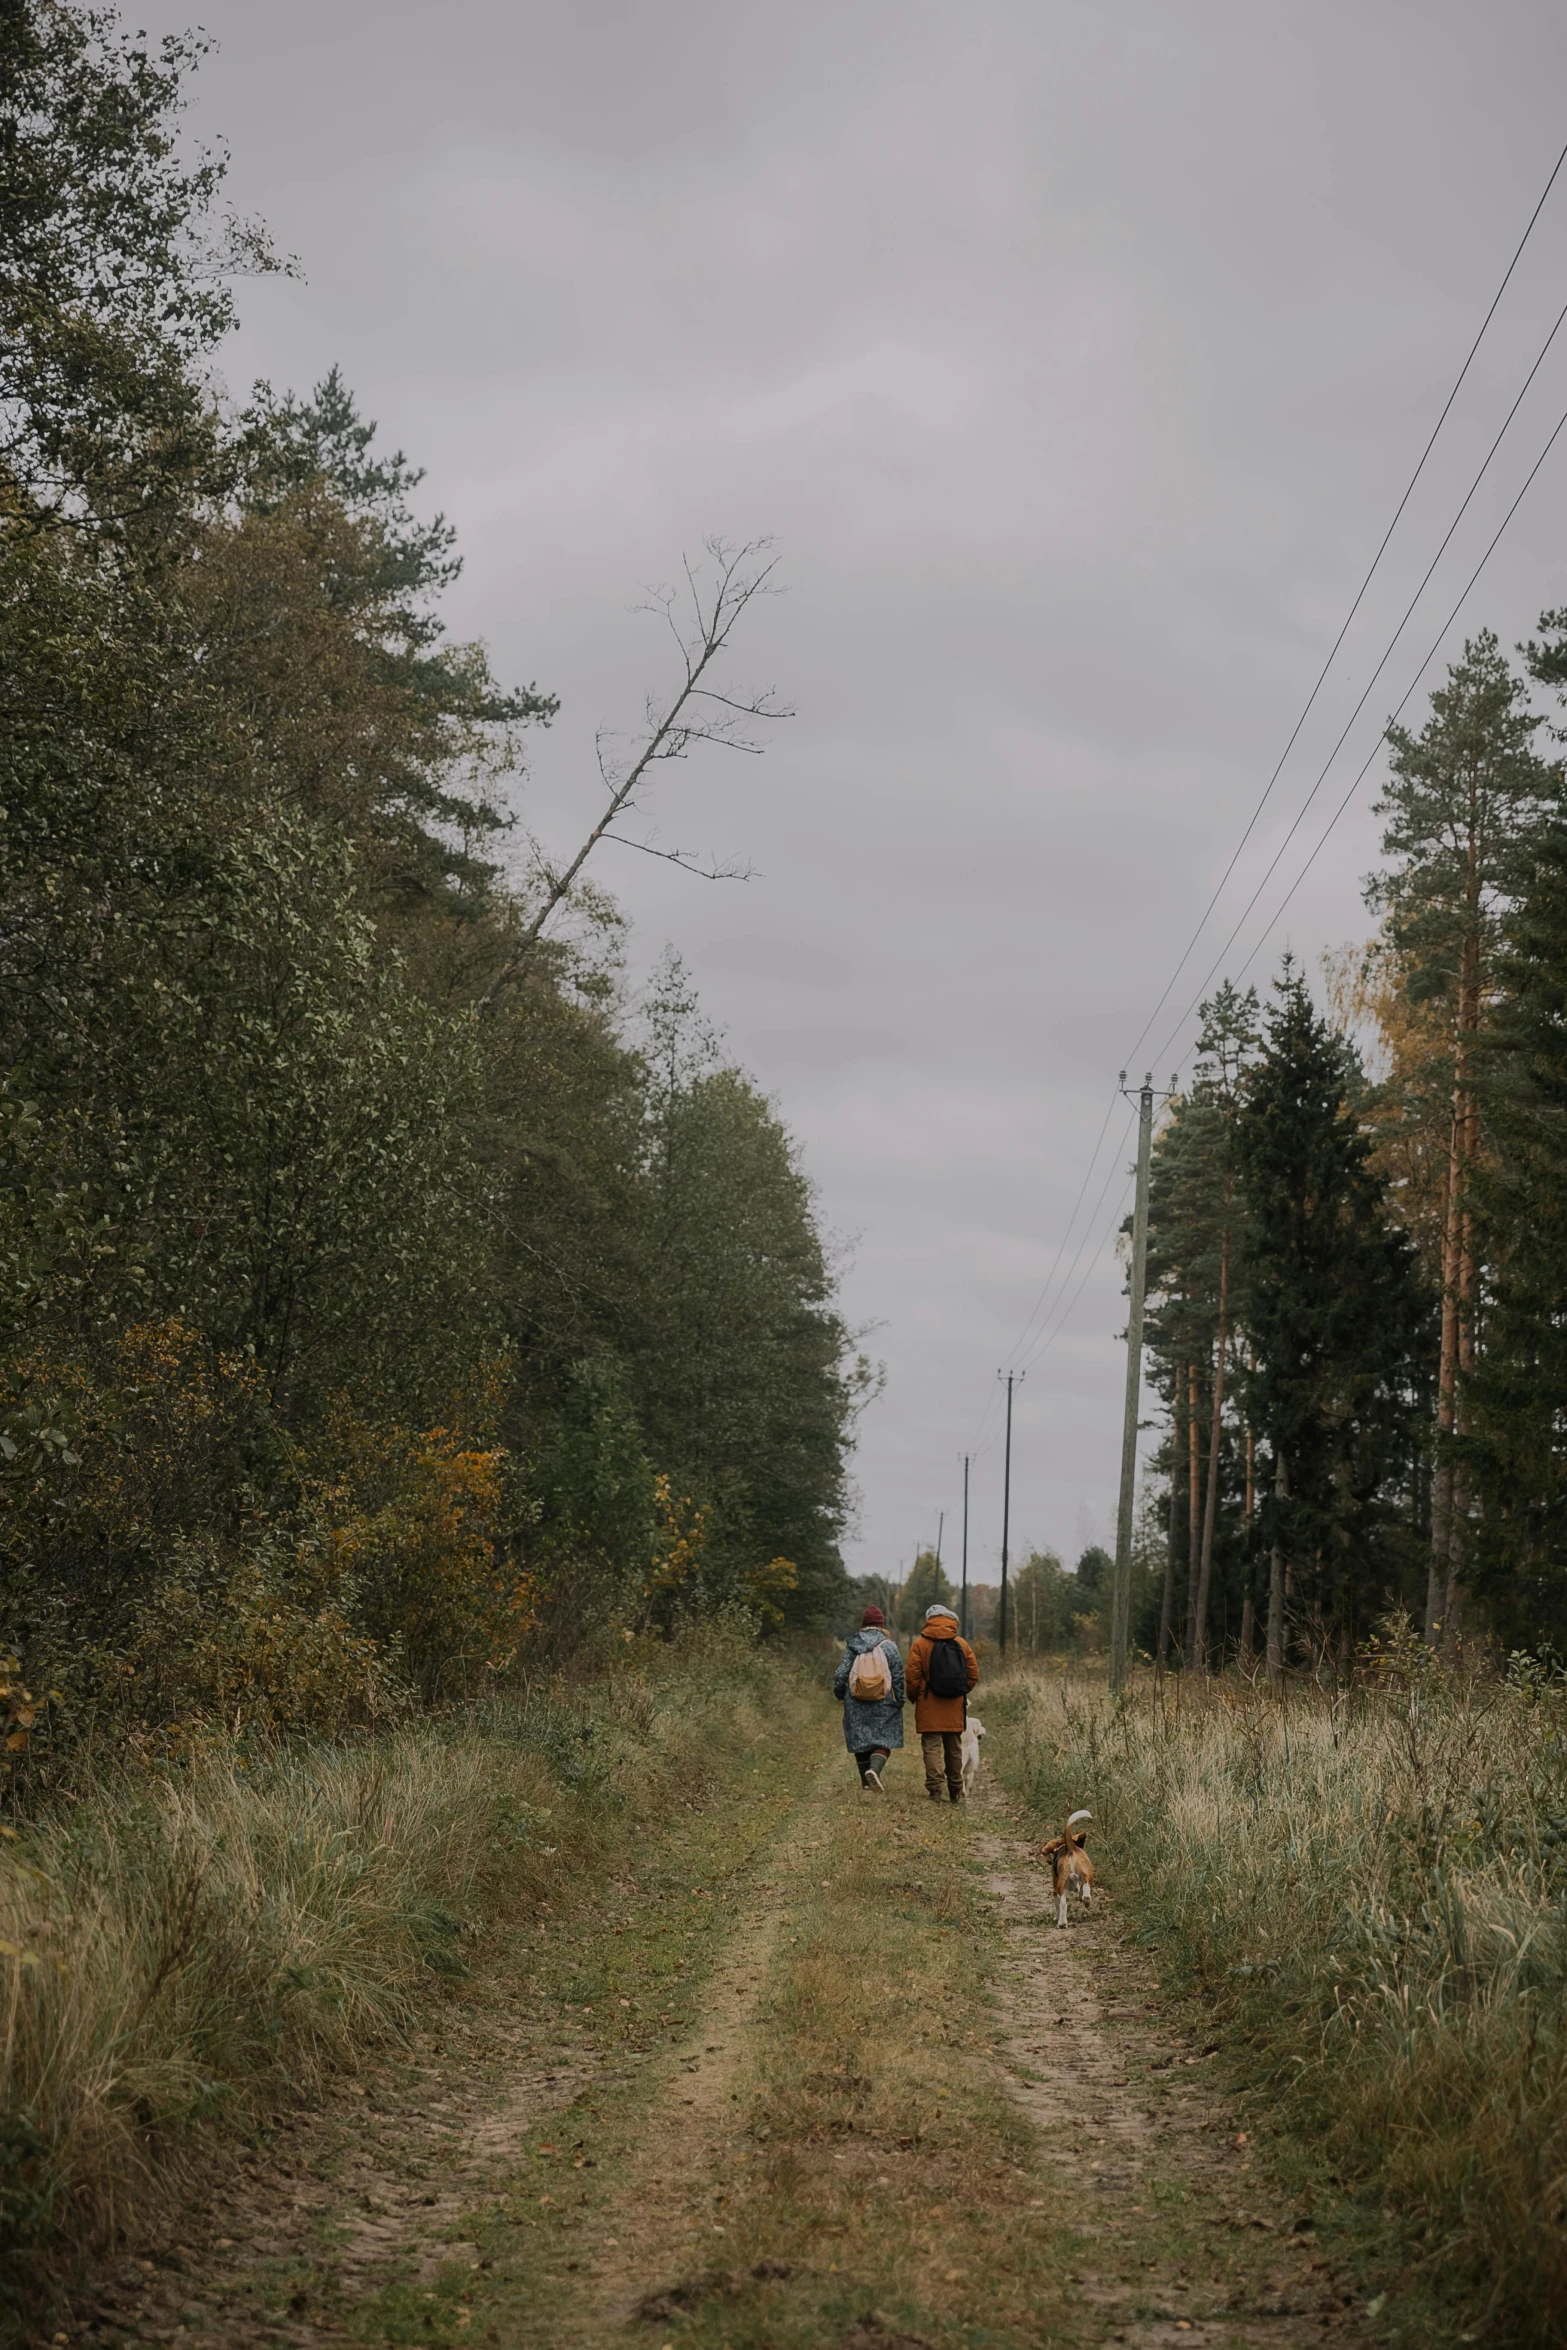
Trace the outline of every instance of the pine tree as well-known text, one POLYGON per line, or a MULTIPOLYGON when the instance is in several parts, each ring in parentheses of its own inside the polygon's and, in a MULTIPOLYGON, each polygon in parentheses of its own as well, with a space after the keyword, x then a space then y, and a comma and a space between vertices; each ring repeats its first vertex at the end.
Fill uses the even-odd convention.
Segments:
POLYGON ((1235 1313, 1232 1279, 1239 1219, 1235 1150, 1236 1122, 1246 1061, 1256 1041, 1257 996, 1251 988, 1242 995, 1226 980, 1215 998, 1203 1007, 1203 1026, 1199 1041, 1199 1077, 1194 1096, 1211 1133, 1206 1154, 1215 1195, 1218 1255, 1207 1472, 1197 1578, 1188 1643, 1188 1668, 1205 1671, 1208 1657, 1208 1615, 1218 1498, 1223 1456, 1225 1377, 1235 1313))
POLYGON ((1272 1492, 1262 1500, 1262 1526, 1271 1551, 1267 1661, 1275 1680, 1285 1667, 1287 1607, 1324 1642, 1342 1646, 1353 1634, 1358 1602, 1367 1585, 1384 1592, 1396 1573, 1398 1547, 1389 1537, 1394 1489, 1406 1459, 1424 1312, 1410 1243, 1389 1218, 1384 1183, 1371 1165, 1371 1145, 1350 1113, 1361 1081, 1355 1054, 1316 1014, 1304 983, 1287 958, 1267 1021, 1263 1056, 1248 1078, 1235 1132, 1236 1165, 1248 1204, 1239 1253, 1250 1364, 1244 1377, 1247 1412, 1270 1456, 1272 1492))
POLYGON ((926 1610, 933 1604, 949 1602, 953 1596, 953 1586, 933 1551, 921 1550, 899 1590, 894 1609, 894 1618, 897 1628, 907 1633, 916 1632, 922 1624, 926 1610))
POLYGON ((1558 795, 1558 773, 1532 746, 1542 718, 1528 707, 1525 685, 1502 656, 1494 634, 1483 630, 1432 697, 1432 715, 1418 735, 1390 726, 1390 777, 1376 810, 1387 819, 1383 846, 1396 863, 1368 886, 1369 901, 1385 909, 1387 941, 1401 964, 1405 987, 1415 1001, 1440 1001, 1446 1013, 1446 1080, 1451 1102, 1442 1207, 1441 1312, 1437 1389, 1439 1443, 1426 1609, 1427 1636, 1458 1621, 1468 1499, 1455 1477, 1453 1438, 1461 1433, 1460 1382, 1475 1370, 1476 1308, 1481 1275, 1468 1191, 1482 1142, 1472 1054, 1494 1002, 1494 963, 1524 854, 1558 795))
POLYGON ((1200 1550, 1201 1502, 1201 1365, 1210 1355, 1214 1325, 1214 1247, 1205 1146, 1210 1130, 1189 1094, 1174 1099, 1153 1147, 1149 1199, 1147 1340, 1153 1384, 1163 1396, 1170 1419, 1170 1438, 1158 1465, 1168 1470, 1170 1485, 1164 1585, 1155 1655, 1161 1667, 1177 1644, 1177 1618, 1183 1599, 1188 1617, 1200 1550))

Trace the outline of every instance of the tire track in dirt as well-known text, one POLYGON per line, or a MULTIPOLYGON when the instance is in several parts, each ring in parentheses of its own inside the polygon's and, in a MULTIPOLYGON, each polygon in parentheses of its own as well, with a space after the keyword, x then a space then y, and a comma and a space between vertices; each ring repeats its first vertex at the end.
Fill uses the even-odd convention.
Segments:
POLYGON ((756 1863, 741 1907, 706 1987, 696 2029, 664 2068, 664 2093, 651 2098, 635 2160, 617 2197, 611 2223, 573 2316, 560 2321, 558 2341, 600 2341, 634 2319, 640 2304, 691 2271, 724 2267, 729 2227, 724 2216, 734 2167, 740 2156, 738 2122, 748 2076, 748 2049, 793 1891, 826 1839, 810 1833, 810 1808, 821 1787, 839 1768, 835 1754, 819 1770, 756 1863))
POLYGON ((304 2279, 350 2301, 371 2290, 392 2264, 406 2259, 422 2280, 447 2262, 478 2267, 479 2246, 445 2240, 456 2220, 482 2202, 494 2171, 509 2160, 522 2140, 606 2071, 603 2062, 567 2061, 546 2052, 537 2033, 465 2030, 454 2021, 418 2065, 376 2069, 321 2111, 304 2112, 282 2128, 266 2159, 217 2161, 205 2198, 182 2215, 182 2242, 157 2244, 148 2256, 123 2258, 101 2269, 91 2303, 78 2308, 69 2343, 104 2346, 139 2340, 177 2343, 191 2350, 258 2350, 264 2343, 316 2350, 343 2335, 342 2321, 314 2309, 304 2279), (298 2278, 286 2316, 276 2309, 279 2280, 298 2278))
POLYGON ((730 1891, 732 1909, 691 2030, 674 2047, 574 2055, 549 2047, 547 2030, 493 2015, 450 2019, 415 2064, 373 2066, 323 2111, 302 2112, 283 2124, 265 2158, 230 2160, 182 2217, 183 2240, 100 2268, 91 2304, 78 2307, 67 2339, 99 2350, 136 2340, 172 2343, 184 2350, 321 2350, 341 2342, 354 2307, 399 2272, 417 2289, 450 2269, 489 2267, 480 2244, 453 2240, 456 2224, 493 2202, 544 2125, 591 2089, 636 2077, 647 2091, 634 2161, 616 2192, 595 2245, 574 2231, 544 2272, 565 2289, 552 2322, 552 2344, 616 2337, 648 2291, 724 2261, 727 2188, 748 2043, 797 1877, 807 1875, 821 1843, 807 1816, 820 1781, 814 1778, 730 1891), (279 2286, 300 2283, 281 2309, 279 2286))
MULTIPOLYGON (((95 2266, 90 2283, 37 2339, 102 2349, 136 2340, 178 2344, 181 2350, 320 2350, 361 2329, 377 2296, 391 2286, 428 2303, 449 2298, 453 2274, 492 2266, 484 2246, 457 2237, 514 2198, 540 2136, 565 2136, 556 2117, 592 2091, 626 2090, 655 2117, 673 2111, 687 2123, 669 2144, 669 2177, 691 2175, 690 2147, 712 2139, 743 2028, 747 1999, 756 1995, 778 1922, 764 1856, 799 1820, 796 1794, 768 1840, 737 1870, 691 1872, 742 1911, 738 1928, 714 1927, 719 1954, 702 1998, 701 2029, 671 2047, 657 2004, 692 1995, 667 1979, 643 2001, 645 2038, 573 2045, 593 2010, 532 2001, 523 1969, 478 1981, 410 2051, 367 2060, 359 2080, 338 2084, 325 2105, 279 2117, 257 2151, 210 2150, 206 2180, 183 2198, 176 2225, 95 2266)), ((621 1907, 639 1899, 657 1915, 660 1896, 623 1879, 615 1886, 621 1907)), ((583 2267, 581 2241, 560 2246, 559 2270, 583 2267)), ((553 2183, 572 2179, 571 2148, 562 2145, 553 2183)), ((469 2313, 437 2308, 439 2322, 465 2329, 469 2313)), ((679 1831, 662 1848, 663 1866, 686 1849, 679 1831)), ((406 2338, 407 2310, 390 2321, 406 2338)), ((474 2339, 499 2338, 481 2324, 474 2339)))
POLYGON ((1115 1896, 1097 1885, 1091 1913, 1074 1906, 1067 1931, 1057 1929, 1050 1877, 1038 1859, 1038 1840, 1020 1836, 1000 1790, 987 1778, 975 1803, 987 1826, 971 1847, 1001 1922, 1005 1951, 999 1984, 1002 2056, 1012 2093, 1038 2129, 1042 2158, 1080 2194, 1081 2230, 1108 2250, 1099 2273, 1083 2257, 1077 2283, 1083 2299, 1103 2310, 1108 2339, 1142 2350, 1205 2344, 1208 2350, 1291 2350, 1326 2338, 1358 2344, 1358 2301, 1317 2251, 1308 2216, 1295 2211, 1262 2169, 1221 2088, 1201 2069, 1218 2051, 1195 2048, 1172 2023, 1151 1962, 1120 1930, 1115 1896))
MULTIPOLYGON (((740 2292, 752 2305, 746 2341, 771 2340, 769 2308, 824 2289, 820 2255, 783 2244, 794 2265, 757 2270, 756 2213, 762 2170, 755 2070, 785 1975, 783 1937, 804 1926, 833 1846, 835 1750, 740 1862, 706 1878, 722 1899, 692 2024, 640 2046, 563 2046, 558 2032, 582 2028, 569 2009, 553 2019, 483 2007, 453 2017, 412 2063, 375 2068, 325 2115, 301 2116, 271 2151, 214 2181, 199 2237, 118 2267, 67 2335, 71 2344, 164 2341, 199 2350, 319 2349, 361 2329, 389 2275, 407 2281, 400 2330, 430 2323, 416 2314, 440 2284, 448 2340, 547 2343, 554 2350, 639 2342, 638 2310, 660 2322, 648 2344, 672 2338, 703 2297, 740 2292), (509 2286, 510 2256, 473 2284, 474 2310, 450 2306, 463 2270, 489 2266, 482 2244, 451 2241, 462 2224, 493 2240, 484 2206, 505 2204, 533 2248, 509 2286), (529 2143, 584 2091, 620 2085, 630 2098, 596 2144, 542 2148, 529 2143), (627 2157, 623 2168, 572 2166, 593 2151, 627 2157), (548 2295, 548 2336, 536 2335, 534 2287, 548 2295)), ((1215 2074, 1161 1997, 1150 1961, 1123 1933, 1114 1886, 1058 1933, 1047 1877, 1000 1787, 986 1774, 970 1817, 951 1822, 1001 1931, 1002 1953, 992 2031, 952 2041, 953 2060, 1005 2085, 1037 2135, 1032 2190, 1014 2168, 1020 2225, 1061 2233, 1061 2273, 1077 2312, 1052 2339, 1149 2349, 1288 2350, 1326 2338, 1358 2343, 1357 2308, 1245 2138, 1215 2074)), ((869 2185, 888 2192, 918 2159, 879 2144, 869 2185)), ((823 2140, 814 2159, 844 2165, 847 2191, 867 2166, 823 2140)), ((901 1846, 909 1828, 894 1806, 880 1831, 901 1846)))

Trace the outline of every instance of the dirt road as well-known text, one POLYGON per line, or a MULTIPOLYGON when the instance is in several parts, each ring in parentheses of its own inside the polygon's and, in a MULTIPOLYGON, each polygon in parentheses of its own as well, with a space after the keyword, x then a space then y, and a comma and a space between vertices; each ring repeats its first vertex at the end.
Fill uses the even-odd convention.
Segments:
POLYGON ((1057 1932, 1026 1830, 991 1777, 967 1810, 927 1803, 910 1754, 895 1760, 884 1799, 859 1793, 840 1747, 826 1730, 802 1763, 787 1755, 691 1806, 613 1884, 572 1889, 455 2002, 444 2032, 214 2178, 206 2210, 107 2275, 57 2343, 160 2340, 227 2350, 270 2344, 490 2342, 525 2349, 704 2350, 917 2350, 917 2345, 1293 2345, 1356 2337, 1355 2303, 1276 2184, 1211 2052, 1173 2027, 1146 1956, 1128 1940, 1109 1851, 1095 1911, 1057 1932))

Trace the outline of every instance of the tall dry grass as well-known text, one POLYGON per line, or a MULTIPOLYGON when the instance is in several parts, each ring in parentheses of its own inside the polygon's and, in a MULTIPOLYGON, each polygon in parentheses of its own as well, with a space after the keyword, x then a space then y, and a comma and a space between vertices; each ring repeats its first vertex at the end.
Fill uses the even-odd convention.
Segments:
POLYGON ((1014 1697, 1020 1786, 1042 1823, 1089 1804, 1103 1854, 1131 1880, 1142 1930, 1228 2027, 1281 2117, 1312 2149, 1325 2179, 1352 2192, 1392 2261, 1386 2320, 1395 2336, 1430 2341, 1437 2332, 1525 2346, 1567 2343, 1567 1689, 1520 1670, 1508 1679, 1446 1672, 1412 1639, 1387 1644, 1364 1683, 1342 1691, 1294 1688, 1282 1700, 1242 1683, 1139 1685, 1119 1709, 1096 1684, 1062 1674, 1033 1677, 1014 1697))
POLYGON ((14 2293, 61 2255, 107 2244, 179 2186, 215 2128, 251 2125, 271 2107, 308 2097, 415 2021, 496 1924, 561 1890, 575 1872, 632 1835, 655 1807, 764 1735, 784 1670, 738 1639, 717 1635, 658 1650, 605 1676, 343 1746, 269 1751, 224 1745, 174 1765, 113 1769, 67 1804, 0 1841, 0 2274, 14 2293))

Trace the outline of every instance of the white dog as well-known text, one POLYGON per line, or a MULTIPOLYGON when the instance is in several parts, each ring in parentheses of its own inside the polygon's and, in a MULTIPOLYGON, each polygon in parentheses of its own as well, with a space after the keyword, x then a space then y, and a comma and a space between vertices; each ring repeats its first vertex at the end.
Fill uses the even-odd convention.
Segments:
POLYGON ((983 1723, 970 1715, 962 1732, 961 1745, 961 1781, 965 1800, 971 1795, 978 1773, 980 1761, 980 1741, 985 1734, 983 1723))

